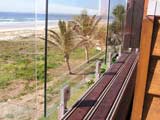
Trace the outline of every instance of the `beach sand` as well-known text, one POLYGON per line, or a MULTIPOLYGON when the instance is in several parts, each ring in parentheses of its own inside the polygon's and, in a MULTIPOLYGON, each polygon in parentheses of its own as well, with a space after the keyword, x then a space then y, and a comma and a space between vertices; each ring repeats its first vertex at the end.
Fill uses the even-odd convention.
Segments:
MULTIPOLYGON (((19 22, 9 23, 0 23, 0 41, 16 40, 16 38, 24 38, 34 36, 44 35, 45 23, 44 21, 37 21, 33 22, 21 22, 17 23, 19 22)), ((48 23, 48 28, 51 29, 57 30, 58 28, 58 20, 55 20, 51 21, 51 19, 48 23)), ((100 25, 106 25, 106 21, 104 20, 100 22, 100 25)))
MULTIPOLYGON (((36 22, 27 22, 15 23, 17 22, 11 23, 0 23, 0 41, 15 40, 16 40, 16 38, 20 37, 25 38, 23 37, 28 37, 41 34, 44 34, 45 24, 45 22, 43 21, 36 21, 38 22, 34 21, 36 22)), ((49 21, 49 29, 56 29, 58 28, 57 23, 59 21, 49 21)))

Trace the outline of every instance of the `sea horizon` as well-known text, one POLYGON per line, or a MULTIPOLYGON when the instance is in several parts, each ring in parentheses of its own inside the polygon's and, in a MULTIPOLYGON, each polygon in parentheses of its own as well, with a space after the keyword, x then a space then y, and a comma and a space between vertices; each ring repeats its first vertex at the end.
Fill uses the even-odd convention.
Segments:
MULTIPOLYGON (((0 31, 11 29, 19 29, 28 28, 26 29, 30 28, 39 27, 43 27, 45 23, 45 14, 26 13, 7 12, 0 12, 0 31)), ((61 19, 66 20, 70 20, 72 19, 74 15, 57 14, 49 14, 49 25, 56 25, 58 21, 59 20, 61 19)))
MULTIPOLYGON (((43 29, 45 25, 45 14, 37 13, 39 14, 31 13, 26 13, 10 12, 0 12, 0 31, 10 31, 14 30, 29 29, 34 29, 35 27, 38 28, 43 29)), ((60 20, 64 20, 68 21, 73 19, 73 17, 79 15, 77 14, 55 14, 51 13, 50 15, 49 13, 48 19, 50 28, 51 27, 57 27, 57 22, 60 20)), ((111 15, 110 19, 112 22, 113 17, 111 15)))
MULTIPOLYGON (((45 14, 37 13, 38 14, 34 13, 27 13, 11 12, 0 12, 0 22, 20 22, 33 21, 37 20, 38 21, 44 21, 45 19, 45 14)), ((49 20, 55 20, 62 19, 67 20, 72 19, 73 16, 76 16, 76 13, 75 15, 71 14, 57 14, 49 13, 49 20)))

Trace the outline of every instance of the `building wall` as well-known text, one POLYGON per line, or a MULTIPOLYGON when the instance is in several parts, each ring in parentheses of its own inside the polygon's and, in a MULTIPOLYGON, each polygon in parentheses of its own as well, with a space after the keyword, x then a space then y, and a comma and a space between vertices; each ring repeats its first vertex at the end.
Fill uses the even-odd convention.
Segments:
POLYGON ((128 0, 127 7, 125 28, 124 39, 124 49, 128 49, 129 47, 134 48, 139 48, 140 44, 141 29, 143 14, 144 4, 144 0, 128 0))
POLYGON ((144 104, 143 115, 143 119, 146 120, 158 120, 159 116, 160 106, 160 18, 156 17, 158 18, 155 18, 153 33, 152 45, 151 50, 150 61, 148 75, 147 86, 145 98, 144 104))

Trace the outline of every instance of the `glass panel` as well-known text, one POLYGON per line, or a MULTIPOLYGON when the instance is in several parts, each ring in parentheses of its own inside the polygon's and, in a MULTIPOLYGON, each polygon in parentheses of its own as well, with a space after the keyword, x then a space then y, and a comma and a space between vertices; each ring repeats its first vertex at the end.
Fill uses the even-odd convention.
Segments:
POLYGON ((110 58, 112 58, 111 63, 114 63, 118 57, 118 55, 120 55, 122 51, 123 42, 124 30, 125 23, 126 7, 126 1, 124 0, 117 0, 116 2, 112 1, 111 0, 110 15, 109 28, 109 32, 107 42, 108 59, 110 54, 111 55, 110 58))
MULTIPOLYGON (((102 0, 74 0, 70 1, 62 0, 49 0, 49 28, 48 35, 49 33, 48 49, 47 92, 47 119, 57 119, 59 113, 65 112, 66 109, 61 109, 64 108, 70 109, 75 103, 99 78, 106 71, 109 66, 106 65, 104 61, 106 49, 107 23, 109 22, 109 29, 107 40, 107 63, 111 61, 108 58, 109 52, 112 52, 112 62, 114 62, 114 56, 118 51, 123 42, 123 31, 125 11, 123 11, 123 6, 115 7, 119 4, 125 5, 125 0, 111 2, 109 20, 107 22, 108 15, 108 1, 102 0), (67 85, 70 89, 70 96, 68 93, 67 85), (62 104, 66 102, 67 100, 67 104, 62 104)), ((45 15, 45 0, 27 0, 29 1, 21 0, 6 0, 1 2, 0 7, 0 83, 0 119, 8 120, 9 119, 16 120, 31 119, 43 119, 44 109, 44 57, 44 37, 45 15), (16 7, 12 6, 16 3, 16 7)))
MULTIPOLYGON (((80 98, 96 81, 95 73, 96 65, 97 61, 104 62, 105 45, 107 26, 107 2, 102 3, 98 0, 90 1, 92 0, 74 0, 70 1, 62 0, 58 0, 54 1, 49 1, 49 27, 48 36, 49 40, 48 45, 48 72, 47 95, 47 111, 48 119, 55 120, 58 118, 58 114, 66 110, 65 108, 70 109, 80 98), (67 85, 70 89, 70 93, 67 97, 67 85), (68 96, 71 96, 67 101, 67 106, 65 103, 68 96)), ((106 70, 106 66, 103 62, 103 67, 102 72, 106 70)))
MULTIPOLYGON (((5 0, 6 1, 1 1, 0 8, 0 65, 0 114, 0 119, 7 120, 29 120, 38 119, 39 115, 38 114, 40 110, 37 111, 38 107, 37 108, 38 102, 37 90, 37 86, 40 82, 37 79, 37 73, 40 78, 40 74, 36 72, 40 70, 39 64, 43 64, 42 59, 41 63, 36 61, 36 59, 40 59, 37 55, 38 50, 37 49, 37 44, 40 45, 35 38, 36 34, 35 23, 35 0, 5 0)), ((43 47, 43 45, 40 46, 43 47)), ((42 114, 43 110, 41 113, 42 114)))

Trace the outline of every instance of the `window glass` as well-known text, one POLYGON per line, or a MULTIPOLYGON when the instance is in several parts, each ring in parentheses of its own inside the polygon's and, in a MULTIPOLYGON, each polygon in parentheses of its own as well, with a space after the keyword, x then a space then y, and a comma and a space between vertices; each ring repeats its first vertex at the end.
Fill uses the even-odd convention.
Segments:
POLYGON ((44 47, 36 39, 37 34, 36 27, 35 2, 37 1, 31 0, 7 0, 1 1, 0 8, 0 109, 0 119, 7 120, 14 120, 37 119, 39 111, 38 106, 39 102, 37 98, 39 97, 37 92, 37 86, 41 84, 40 79, 43 77, 40 69, 43 69, 43 58, 40 51, 37 48, 37 46, 44 47), (40 59, 37 63, 36 59, 40 59), (37 79, 38 76, 38 81, 37 79))
POLYGON ((94 85, 109 67, 110 62, 114 63, 116 59, 116 55, 121 49, 123 41, 123 35, 125 19, 125 0, 114 0, 110 1, 110 8, 108 0, 49 0, 48 27, 48 44, 47 48, 48 54, 45 56, 45 14, 45 0, 6 0, 1 2, 0 7, 0 85, 0 119, 9 120, 23 120, 27 119, 31 120, 38 119, 43 119, 44 111, 44 67, 45 57, 47 58, 47 88, 46 93, 47 99, 47 119, 50 120, 58 119, 78 101, 85 93, 90 88, 94 85), (113 60, 109 60, 110 57, 113 60))
MULTIPOLYGON (((107 25, 107 5, 108 3, 104 1, 103 3, 98 0, 74 0, 70 1, 62 0, 54 0, 49 2, 49 24, 48 39, 49 37, 48 46, 48 72, 47 95, 47 107, 48 119, 56 119, 62 115, 59 114, 65 112, 73 106, 92 85, 97 81, 95 76, 96 66, 97 61, 104 62, 105 53, 105 45, 107 25)), ((104 68, 100 71, 103 73, 106 65, 103 64, 104 68)))

